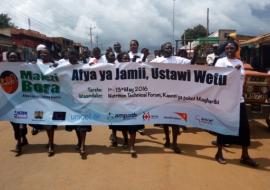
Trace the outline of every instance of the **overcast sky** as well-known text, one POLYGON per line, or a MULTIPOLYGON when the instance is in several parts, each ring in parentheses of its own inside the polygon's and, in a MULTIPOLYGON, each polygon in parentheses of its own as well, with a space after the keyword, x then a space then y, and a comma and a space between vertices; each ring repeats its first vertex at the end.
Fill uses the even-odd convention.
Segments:
MULTIPOLYGON (((1 0, 0 5, 0 12, 9 14, 16 26, 28 29, 27 19, 31 18, 31 29, 39 31, 49 36, 62 36, 84 44, 89 46, 90 41, 89 32, 90 26, 94 27, 93 31, 94 37, 94 45, 96 45, 95 39, 97 34, 102 49, 110 46, 118 40, 126 50, 131 39, 137 39, 140 43, 140 47, 159 48, 161 43, 172 40, 173 0, 73 0, 1 0)), ((220 29, 234 29, 241 34, 256 35, 270 32, 270 0, 203 0, 175 0, 175 38, 178 39, 182 35, 184 30, 195 26, 199 24, 206 26, 206 9, 210 8, 210 33, 220 29)))

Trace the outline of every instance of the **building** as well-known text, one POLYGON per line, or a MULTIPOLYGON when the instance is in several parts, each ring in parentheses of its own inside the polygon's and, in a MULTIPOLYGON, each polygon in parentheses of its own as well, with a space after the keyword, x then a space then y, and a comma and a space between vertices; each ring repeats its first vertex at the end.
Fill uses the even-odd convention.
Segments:
POLYGON ((14 49, 16 49, 20 54, 22 59, 25 60, 30 60, 35 59, 35 50, 37 46, 37 45, 42 44, 46 45, 53 55, 54 58, 58 59, 60 56, 60 52, 65 49, 67 49, 71 47, 74 47, 74 41, 63 37, 49 37, 37 31, 31 30, 22 29, 14 28, 1 28, 0 31, 0 53, 14 49))

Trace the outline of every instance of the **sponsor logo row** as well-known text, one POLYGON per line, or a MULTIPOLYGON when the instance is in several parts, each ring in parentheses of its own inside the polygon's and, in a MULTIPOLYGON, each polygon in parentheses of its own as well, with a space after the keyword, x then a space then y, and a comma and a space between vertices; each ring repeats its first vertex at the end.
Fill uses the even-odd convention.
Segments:
MULTIPOLYGON (((107 116, 107 120, 130 120, 135 119, 139 116, 134 112, 135 113, 113 113, 109 112, 107 116)), ((70 116, 70 120, 73 121, 78 121, 97 120, 101 118, 102 117, 98 114, 74 114, 70 116)), ((190 119, 188 114, 183 112, 175 112, 174 115, 170 116, 163 116, 163 119, 174 120, 180 120, 186 122, 188 122, 190 119)), ((201 116, 202 115, 196 115, 194 119, 198 122, 199 125, 204 126, 212 126, 214 121, 214 119, 201 116)), ((55 111, 52 115, 52 120, 55 121, 65 121, 66 119, 66 112, 55 111)), ((28 119, 28 112, 26 111, 14 111, 14 118, 19 119, 28 119)), ((151 113, 149 112, 145 112, 142 116, 142 120, 149 121, 154 120, 159 118, 161 116, 149 114, 151 113)), ((44 120, 44 111, 35 111, 33 115, 33 120, 37 121, 41 121, 44 120)))
MULTIPOLYGON (((52 116, 52 120, 58 121, 62 121, 66 120, 66 112, 59 112, 55 111, 57 112, 53 112, 52 116)), ((29 115, 28 117, 28 112, 26 111, 14 111, 14 114, 13 115, 15 119, 28 119, 29 115)), ((33 115, 33 120, 43 120, 44 118, 44 111, 35 111, 33 115)))

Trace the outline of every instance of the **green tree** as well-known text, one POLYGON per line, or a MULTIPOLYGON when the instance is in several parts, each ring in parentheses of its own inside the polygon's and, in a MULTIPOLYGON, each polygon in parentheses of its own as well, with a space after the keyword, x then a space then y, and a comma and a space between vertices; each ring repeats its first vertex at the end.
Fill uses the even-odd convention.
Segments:
POLYGON ((10 27, 14 27, 14 25, 11 21, 11 19, 8 15, 8 14, 1 13, 0 16, 0 28, 10 27))
POLYGON ((189 42, 194 40, 200 37, 206 37, 207 35, 207 29, 202 25, 200 24, 196 26, 195 27, 186 29, 181 37, 183 46, 184 44, 184 40, 188 41, 189 42))

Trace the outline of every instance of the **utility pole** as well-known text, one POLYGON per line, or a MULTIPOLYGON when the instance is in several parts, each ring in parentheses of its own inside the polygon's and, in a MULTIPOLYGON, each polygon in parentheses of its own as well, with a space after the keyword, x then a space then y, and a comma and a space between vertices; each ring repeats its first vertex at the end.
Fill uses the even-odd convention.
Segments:
POLYGON ((97 27, 94 27, 90 26, 90 47, 92 51, 93 47, 93 35, 92 30, 96 28, 97 27))
POLYGON ((207 36, 209 36, 209 8, 207 8, 207 36))
POLYGON ((172 43, 174 44, 175 42, 175 38, 174 34, 175 28, 175 0, 173 0, 173 16, 172 29, 173 30, 172 33, 172 41, 173 39, 172 43))
POLYGON ((31 21, 29 17, 28 20, 28 29, 31 30, 31 21))
POLYGON ((98 48, 99 44, 99 37, 97 33, 96 38, 96 45, 98 48))
POLYGON ((185 47, 186 43, 186 35, 185 30, 183 35, 185 36, 183 37, 184 43, 183 43, 185 47))

